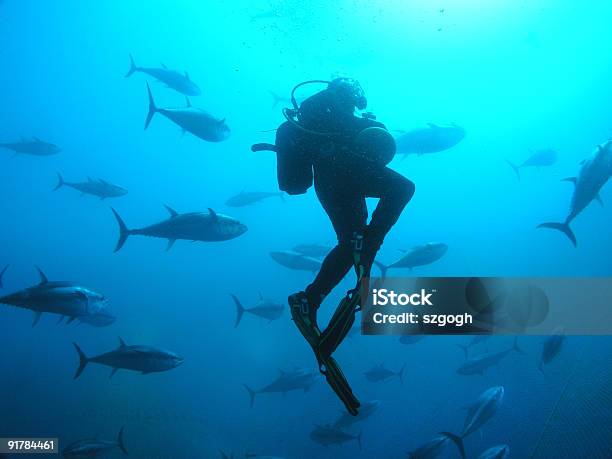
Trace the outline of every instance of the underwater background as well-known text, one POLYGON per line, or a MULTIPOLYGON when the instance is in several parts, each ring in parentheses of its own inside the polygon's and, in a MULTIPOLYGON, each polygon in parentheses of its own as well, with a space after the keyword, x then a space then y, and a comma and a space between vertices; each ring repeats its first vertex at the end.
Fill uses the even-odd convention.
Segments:
MULTIPOLYGON (((271 324, 247 313, 235 329, 236 310, 230 293, 250 307, 262 295, 284 304, 288 295, 304 288, 313 278, 312 272, 287 270, 268 255, 303 243, 334 244, 335 234, 312 189, 306 195, 273 197, 248 207, 232 208, 224 204, 232 196, 245 191, 277 191, 274 154, 250 152, 251 143, 272 142, 286 102, 275 105, 270 91, 286 98, 298 82, 344 75, 358 78, 368 95, 369 107, 390 130, 408 130, 431 123, 461 125, 467 134, 456 147, 434 154, 397 156, 389 166, 416 183, 416 194, 383 244, 378 259, 388 264, 399 257, 398 251, 435 240, 448 244, 448 254, 433 264, 394 274, 432 276, 608 276, 612 273, 611 212, 594 202, 571 224, 580 244, 575 249, 561 233, 535 229, 543 221, 563 221, 569 205, 572 186, 560 180, 576 174, 580 162, 612 135, 612 3, 602 0, 336 1, 63 1, 9 0, 0 3, 0 143, 36 137, 60 146, 60 154, 41 158, 0 149, 0 268, 9 263, 0 296, 38 283, 37 266, 52 280, 72 280, 104 294, 117 321, 108 327, 56 324, 56 317, 46 313, 34 328, 28 310, 0 306, 0 437, 25 436, 59 437, 61 447, 82 438, 114 439, 123 425, 130 458, 216 458, 220 451, 292 458, 403 457, 443 431, 460 432, 468 404, 493 385, 506 388, 502 406, 480 432, 465 438, 469 458, 492 446, 507 443, 511 457, 609 457, 612 435, 609 416, 603 424, 588 418, 611 405, 610 393, 584 392, 585 417, 555 417, 568 385, 574 385, 577 364, 585 385, 599 374, 610 374, 612 341, 609 337, 567 337, 560 354, 542 372, 538 368, 544 337, 519 337, 525 355, 512 354, 482 375, 457 375, 467 337, 427 337, 411 345, 400 344, 397 337, 351 336, 337 353, 358 398, 381 401, 373 416, 346 429, 352 436, 362 432, 362 451, 355 441, 325 448, 309 438, 314 426, 334 423, 343 408, 322 378, 309 391, 258 395, 252 409, 244 385, 258 389, 275 380, 280 370, 317 369, 311 352, 291 322, 288 311, 271 324), (111 206, 134 228, 167 218, 166 204, 180 212, 213 210, 237 218, 249 231, 233 240, 210 243, 177 242, 168 253, 162 240, 131 236, 119 253, 113 253, 119 233, 111 206), (157 114, 146 132, 143 128, 148 106, 146 80, 159 107, 185 107, 185 97, 139 72, 125 79, 131 53, 137 65, 185 70, 203 92, 189 100, 227 123, 232 133, 223 143, 203 142, 157 114), (109 380, 110 369, 90 364, 79 379, 72 380, 79 361, 72 342, 92 356, 118 347, 118 335, 129 344, 149 344, 174 351, 186 359, 177 369, 148 376, 121 370, 109 380), (102 200, 65 188, 53 192, 59 171, 66 180, 104 179, 130 190, 125 197, 102 200), (550 167, 522 169, 520 182, 506 160, 521 164, 534 151, 549 148, 558 152, 558 161, 550 167), (372 384, 362 374, 380 363, 395 371, 406 364, 405 377, 372 384), (579 443, 566 433, 591 425, 604 430, 604 444, 579 443), (560 452, 556 438, 569 443, 560 452)), ((349 276, 323 304, 322 315, 328 317, 355 278, 349 276)), ((512 346, 512 337, 494 337, 469 352, 501 351, 512 346)), ((612 188, 602 188, 601 200, 612 204, 612 188)), ((440 457, 460 457, 450 445, 440 457)), ((309 85, 301 91, 305 97, 320 89, 309 85)))

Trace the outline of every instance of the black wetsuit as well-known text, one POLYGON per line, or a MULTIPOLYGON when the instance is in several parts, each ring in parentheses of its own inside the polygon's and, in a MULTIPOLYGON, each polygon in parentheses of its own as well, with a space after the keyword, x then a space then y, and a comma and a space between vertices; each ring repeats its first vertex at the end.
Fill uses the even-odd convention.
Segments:
POLYGON ((415 186, 411 181, 387 167, 372 164, 357 157, 354 153, 354 139, 361 130, 371 126, 384 127, 381 123, 368 119, 354 116, 354 108, 339 105, 330 90, 325 90, 304 101, 300 109, 300 120, 305 127, 320 132, 335 133, 331 136, 305 135, 313 151, 314 183, 317 196, 332 223, 339 243, 326 257, 316 278, 306 289, 308 300, 316 309, 334 287, 338 285, 354 264, 352 239, 357 231, 364 235, 363 262, 368 272, 385 236, 397 221, 403 210, 414 194, 415 186), (380 199, 372 215, 371 222, 367 223, 368 213, 366 203, 368 197, 380 199))

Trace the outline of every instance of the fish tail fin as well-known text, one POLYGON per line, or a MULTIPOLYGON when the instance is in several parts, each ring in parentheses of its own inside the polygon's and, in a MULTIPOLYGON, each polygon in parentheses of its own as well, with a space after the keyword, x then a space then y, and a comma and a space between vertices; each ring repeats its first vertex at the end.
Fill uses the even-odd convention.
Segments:
POLYGON ((250 397, 250 408, 253 408, 255 400, 256 394, 256 392, 248 386, 246 385, 247 384, 243 385, 248 392, 250 397))
POLYGON ((440 434, 446 437, 452 441, 457 447, 458 448, 461 455, 462 459, 466 459, 466 454, 463 439, 460 437, 456 435, 449 432, 440 432, 440 434))
POLYGON ((356 437, 357 443, 358 441, 359 450, 362 451, 362 431, 360 431, 358 435, 356 437))
POLYGON ((62 176, 59 172, 57 172, 58 182, 53 191, 55 191, 62 187, 65 183, 62 176))
POLYGON ((147 83, 147 88, 149 103, 149 107, 147 117, 145 123, 144 129, 146 130, 148 127, 154 115, 157 111, 157 108, 154 101, 148 82, 147 83))
POLYGON ((389 268, 388 266, 382 263, 375 260, 374 260, 373 264, 376 265, 379 269, 381 273, 381 278, 385 279, 389 268))
POLYGON ((115 252, 119 251, 122 248, 131 232, 132 231, 128 229, 123 220, 114 208, 111 209, 116 218, 119 228, 120 232, 116 247, 114 251, 115 252))
POLYGON ((463 350, 466 360, 468 357, 468 351, 469 347, 468 345, 458 344, 456 345, 463 350))
POLYGON ((243 315, 245 311, 245 309, 239 300, 235 295, 231 294, 231 296, 235 304, 237 309, 237 313, 234 327, 236 328, 238 327, 243 315))
POLYGON ((268 91, 271 96, 273 100, 272 107, 270 108, 275 108, 281 100, 281 97, 274 92, 270 90, 268 91))
POLYGON ((0 288, 3 288, 3 277, 6 272, 8 269, 10 265, 8 263, 0 272, 0 288))
POLYGON ((513 346, 513 350, 522 355, 525 355, 526 353, 518 344, 518 336, 516 336, 514 337, 513 346))
POLYGON ((79 358, 79 365, 77 369, 73 379, 77 379, 81 374, 85 368, 89 361, 89 359, 80 348, 76 342, 72 342, 78 354, 79 358))
POLYGON ((406 367, 406 363, 404 363, 400 370, 399 369, 398 375, 400 382, 403 386, 404 379, 403 381, 404 375, 404 374, 406 367))
POLYGON ((517 177, 518 181, 520 181, 521 180, 519 167, 510 161, 508 160, 506 160, 506 161, 514 171, 517 177))
POLYGON ((539 228, 545 228, 554 229, 560 231, 566 235, 570 240, 575 247, 577 247, 577 241, 575 235, 571 229, 568 222, 562 223, 551 222, 547 222, 541 224, 536 227, 539 228))
POLYGON ((125 455, 129 455, 124 443, 124 425, 120 430, 118 434, 117 442, 118 446, 125 455))
POLYGON ((138 70, 138 68, 135 64, 132 54, 129 55, 130 59, 130 68, 124 77, 126 78, 130 76, 136 71, 138 70))

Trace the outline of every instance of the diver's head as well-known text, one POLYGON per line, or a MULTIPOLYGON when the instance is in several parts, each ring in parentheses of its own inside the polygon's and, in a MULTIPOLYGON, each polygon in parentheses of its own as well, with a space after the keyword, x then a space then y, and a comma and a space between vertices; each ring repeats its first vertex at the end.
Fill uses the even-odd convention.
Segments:
POLYGON ((328 83, 328 90, 337 95, 342 104, 344 104, 352 110, 356 107, 359 110, 364 110, 367 106, 367 100, 364 92, 361 86, 357 80, 350 78, 337 78, 328 83))

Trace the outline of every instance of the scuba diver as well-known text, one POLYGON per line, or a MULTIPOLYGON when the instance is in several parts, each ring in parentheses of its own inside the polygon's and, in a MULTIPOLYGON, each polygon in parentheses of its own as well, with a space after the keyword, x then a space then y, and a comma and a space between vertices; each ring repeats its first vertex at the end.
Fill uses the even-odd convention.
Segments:
POLYGON ((349 78, 337 78, 331 81, 313 80, 301 83, 292 90, 291 99, 294 108, 285 108, 283 112, 287 121, 277 129, 275 145, 253 144, 252 151, 272 150, 277 152, 277 172, 280 189, 290 194, 302 194, 314 183, 316 195, 330 219, 337 236, 337 244, 326 257, 314 281, 305 290, 289 296, 291 315, 299 330, 313 349, 321 371, 350 414, 357 415, 360 406, 338 364, 332 355, 348 333, 355 320, 355 313, 361 309, 361 289, 366 288, 372 265, 386 235, 397 221, 403 210, 414 194, 415 186, 411 181, 387 167, 395 153, 395 142, 382 123, 377 122, 371 112, 355 117, 355 109, 366 110, 367 100, 359 82, 349 78), (343 298, 327 327, 322 332, 317 321, 317 312, 324 299, 342 280, 353 266, 357 276, 356 286, 343 298), (325 89, 306 99, 298 106, 294 95, 297 88, 309 83, 328 83, 325 89), (366 198, 380 198, 369 224, 366 198))

